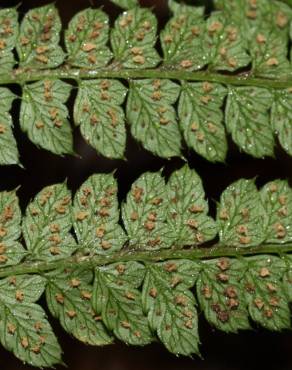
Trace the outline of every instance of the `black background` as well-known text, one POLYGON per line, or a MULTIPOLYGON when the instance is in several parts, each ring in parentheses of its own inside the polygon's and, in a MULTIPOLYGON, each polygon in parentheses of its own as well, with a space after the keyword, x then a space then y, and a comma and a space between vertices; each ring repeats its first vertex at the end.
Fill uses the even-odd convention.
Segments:
MULTIPOLYGON (((101 348, 85 346, 73 339, 62 330, 57 322, 50 317, 52 323, 64 351, 64 361, 70 370, 184 370, 192 369, 201 370, 256 370, 260 369, 271 370, 292 370, 292 333, 287 331, 283 333, 271 333, 255 327, 253 331, 241 333, 237 335, 222 333, 211 328, 200 314, 199 332, 202 344, 201 349, 203 360, 198 358, 178 358, 170 354, 159 344, 152 344, 142 348, 129 347, 120 343, 101 348)), ((20 131, 18 123, 19 101, 15 101, 13 108, 15 131, 23 167, 10 166, 0 168, 0 191, 13 189, 20 185, 18 193, 21 199, 21 205, 24 209, 30 199, 45 186, 67 179, 69 188, 75 191, 91 174, 101 172, 110 172, 115 169, 119 184, 120 198, 124 198, 132 183, 142 172, 164 168, 166 176, 184 163, 181 159, 163 160, 153 156, 147 152, 128 135, 126 161, 112 161, 98 156, 95 151, 86 144, 79 134, 78 129, 74 129, 75 150, 82 158, 71 157, 61 158, 35 147, 20 131)), ((186 149, 183 153, 191 167, 195 168, 203 180, 207 195, 210 200, 211 211, 214 215, 215 203, 226 186, 241 177, 256 178, 259 186, 270 180, 277 178, 291 178, 292 160, 277 146, 275 150, 275 159, 264 159, 256 160, 241 153, 230 141, 228 156, 225 164, 212 164, 186 149)), ((93 0, 58 0, 56 4, 60 12, 64 27, 76 12, 90 6, 100 7, 102 4, 113 22, 120 10, 107 1, 93 0)), ((0 347, 0 370, 8 370, 33 369, 23 364, 0 347)), ((140 2, 146 6, 151 6, 158 17, 161 28, 169 16, 165 1, 148 0, 140 2)), ((21 16, 31 8, 49 3, 48 1, 34 0, 24 0, 19 9, 21 16)), ((17 5, 18 1, 0 0, 0 7, 17 5)), ((69 102, 70 112, 77 91, 73 91, 69 102)), ((210 1, 197 1, 196 4, 205 3, 210 10, 210 1)), ((20 95, 20 90, 16 85, 11 88, 20 95)))

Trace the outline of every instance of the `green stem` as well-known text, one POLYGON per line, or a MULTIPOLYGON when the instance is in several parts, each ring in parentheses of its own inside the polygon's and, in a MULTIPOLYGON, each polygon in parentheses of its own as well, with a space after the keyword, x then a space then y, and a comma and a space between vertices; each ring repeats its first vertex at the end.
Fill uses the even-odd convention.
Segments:
POLYGON ((155 262, 173 259, 183 259, 200 260, 223 257, 236 257, 260 254, 274 254, 281 255, 287 253, 292 252, 292 243, 280 245, 278 244, 268 244, 255 247, 237 248, 215 245, 211 247, 199 247, 187 250, 179 250, 169 249, 154 251, 124 250, 108 256, 74 256, 55 261, 41 262, 24 262, 18 265, 0 269, 0 278, 17 275, 39 273, 49 271, 60 268, 62 269, 78 267, 85 268, 92 268, 112 263, 120 263, 130 261, 151 262, 155 262))
POLYGON ((32 70, 16 69, 10 74, 0 75, 0 85, 15 83, 22 84, 29 82, 46 79, 66 79, 78 81, 82 79, 116 78, 119 79, 137 79, 141 78, 160 79, 171 79, 185 81, 206 81, 231 85, 253 86, 271 88, 287 88, 292 87, 292 75, 288 75, 284 78, 278 79, 272 79, 255 77, 247 73, 239 75, 227 75, 214 72, 201 71, 191 72, 179 70, 173 71, 160 69, 146 70, 128 70, 126 69, 114 70, 109 67, 105 69, 87 70, 64 67, 60 67, 52 70, 32 70))

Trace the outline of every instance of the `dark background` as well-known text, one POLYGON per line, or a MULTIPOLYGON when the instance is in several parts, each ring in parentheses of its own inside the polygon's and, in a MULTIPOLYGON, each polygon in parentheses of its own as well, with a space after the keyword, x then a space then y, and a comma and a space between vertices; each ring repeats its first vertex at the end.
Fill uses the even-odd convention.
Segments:
MULTIPOLYGON (((142 349, 131 347, 118 343, 102 348, 86 346, 73 339, 62 330, 56 320, 50 319, 64 351, 64 361, 70 370, 185 370, 191 369, 202 370, 256 370, 260 369, 271 370, 292 370, 292 333, 287 331, 283 333, 271 333, 255 327, 253 331, 241 333, 237 335, 222 333, 211 328, 200 314, 199 330, 202 344, 201 349, 203 360, 179 357, 169 354, 161 344, 151 344, 142 349)), ((20 131, 18 124, 19 100, 12 106, 15 125, 15 132, 24 168, 13 166, 0 168, 0 191, 13 189, 20 185, 18 193, 21 199, 21 205, 24 209, 30 199, 45 186, 67 179, 69 188, 75 191, 91 174, 99 172, 110 172, 115 169, 119 184, 120 198, 124 198, 132 183, 142 172, 164 168, 166 175, 182 165, 183 161, 179 159, 163 160, 153 156, 147 152, 128 135, 126 161, 112 161, 101 157, 83 141, 77 129, 75 129, 75 149, 83 158, 69 157, 61 158, 35 147, 20 131)), ((256 177, 259 186, 270 180, 277 178, 291 178, 292 160, 277 146, 274 159, 256 160, 241 153, 230 141, 228 157, 225 164, 211 164, 195 154, 186 150, 183 153, 191 167, 195 168, 203 180, 207 195, 211 202, 211 213, 214 213, 215 203, 226 186, 241 177, 252 178, 256 177)), ((113 22, 120 10, 107 1, 93 0, 58 0, 56 4, 60 12, 65 27, 72 16, 77 12, 89 6, 103 6, 113 22)), ((10 354, 0 347, 0 370, 16 370, 33 368, 22 364, 10 354)), ((141 1, 142 5, 152 6, 162 28, 169 15, 165 1, 141 1)), ((19 9, 21 16, 31 8, 49 3, 49 1, 33 0, 24 0, 19 9)), ((0 0, 0 7, 12 6, 18 4, 19 0, 0 0)), ((71 112, 76 92, 72 92, 69 104, 71 112)), ((210 10, 211 1, 197 1, 196 4, 204 2, 210 10)), ((15 86, 14 91, 20 94, 20 90, 15 86)))

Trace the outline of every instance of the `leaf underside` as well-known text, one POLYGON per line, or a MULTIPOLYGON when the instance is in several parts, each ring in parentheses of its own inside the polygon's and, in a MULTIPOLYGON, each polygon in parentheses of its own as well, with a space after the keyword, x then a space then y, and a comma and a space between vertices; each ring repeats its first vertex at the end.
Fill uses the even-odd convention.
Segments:
POLYGON ((254 180, 241 179, 228 186, 222 194, 217 207, 216 220, 211 217, 202 182, 198 174, 185 165, 166 180, 162 171, 142 174, 133 184, 125 200, 120 204, 117 196, 118 186, 113 174, 95 174, 83 183, 73 198, 65 183, 52 185, 42 189, 30 203, 22 217, 16 192, 0 192, 0 254, 1 276, 7 276, 0 280, 0 343, 21 360, 37 367, 49 367, 61 362, 61 349, 43 310, 37 302, 44 292, 49 311, 58 320, 65 331, 82 342, 92 345, 104 345, 112 343, 115 337, 130 345, 143 346, 159 338, 167 350, 177 355, 199 355, 198 313, 202 312, 210 324, 220 330, 235 333, 258 325, 270 330, 279 331, 290 327, 291 278, 292 262, 291 255, 282 253, 281 257, 266 255, 255 255, 250 257, 232 258, 193 259, 185 257, 171 258, 184 249, 199 250, 203 253, 219 250, 223 246, 231 251, 249 251, 254 248, 272 245, 278 253, 292 241, 290 226, 292 221, 292 190, 284 179, 267 183, 259 191, 254 180), (146 251, 150 257, 154 252, 158 256, 167 249, 171 250, 162 262, 144 261, 138 253, 146 251), (31 266, 30 275, 22 274, 21 266, 31 266), (46 268, 40 272, 32 267, 40 264, 46 268), (93 261, 90 265, 82 267, 82 261, 93 261), (101 264, 95 264, 95 258, 104 258, 101 264), (123 259, 130 254, 131 261, 123 259))
MULTIPOLYGON (((211 216, 202 181, 197 173, 186 165, 166 178, 163 171, 142 174, 133 184, 126 198, 120 202, 118 184, 113 174, 94 174, 82 184, 73 197, 66 183, 55 184, 42 189, 30 202, 22 216, 16 191, 0 193, 0 344, 22 361, 36 367, 51 367, 61 362, 62 351, 44 310, 37 302, 44 296, 50 313, 68 334, 89 345, 109 345, 116 338, 130 345, 143 346, 158 339, 174 355, 200 355, 199 313, 217 330, 233 333, 260 326, 274 332, 291 328, 289 304, 292 300, 292 254, 280 252, 292 243, 292 190, 286 180, 273 180, 258 190, 255 179, 241 179, 228 186, 218 200, 216 217, 211 216), (180 252, 201 251, 202 257, 210 251, 220 252, 220 248, 236 257, 200 259, 178 257, 180 252), (273 246, 274 255, 260 255, 252 252, 273 246), (255 255, 246 257, 245 251, 255 255)), ((292 9, 280 1, 214 0, 215 10, 206 17, 204 7, 194 7, 169 0, 172 16, 157 36, 157 18, 149 9, 141 8, 136 0, 111 0, 124 11, 111 25, 103 9, 86 9, 74 16, 64 33, 65 52, 60 45, 61 21, 54 4, 31 9, 19 23, 16 8, 0 9, 0 84, 10 81, 21 85, 20 127, 34 144, 57 155, 74 154, 72 129, 66 104, 72 92, 71 79, 77 92, 72 119, 84 138, 99 154, 111 159, 125 159, 127 123, 131 134, 143 148, 161 158, 183 157, 184 145, 210 162, 225 162, 228 151, 228 134, 240 150, 256 158, 274 155, 276 139, 288 154, 292 155, 291 110, 291 31, 292 9), (251 87, 239 82, 248 80, 259 81, 251 87), (283 81, 283 88, 268 87, 283 81), (234 83, 223 82, 228 74, 234 83)), ((20 164, 10 113, 15 96, 6 86, 0 86, 0 165, 20 164)))
MULTIPOLYGON (((68 77, 67 81, 76 80, 78 93, 75 101, 73 119, 85 141, 104 157, 114 159, 125 159, 126 145, 126 123, 131 134, 143 148, 161 158, 182 157, 187 147, 210 162, 225 162, 228 152, 228 134, 241 151, 257 158, 273 156, 277 141, 288 155, 292 154, 291 116, 291 61, 288 57, 292 11, 289 6, 276 0, 246 1, 216 1, 214 11, 206 18, 204 8, 191 6, 169 1, 169 6, 172 16, 157 36, 157 20, 150 9, 139 7, 137 0, 112 0, 125 11, 115 21, 112 28, 107 16, 102 9, 86 9, 75 15, 69 23, 64 35, 65 53, 60 46, 61 23, 57 8, 52 4, 30 10, 18 25, 18 15, 15 8, 0 9, 0 80, 20 83, 22 87, 20 126, 34 144, 57 155, 74 154, 72 128, 69 122, 66 105, 71 89, 71 84, 61 81, 62 77, 68 77), (282 82, 286 87, 266 87, 264 83, 282 82), (252 86, 239 86, 249 80, 255 79, 252 86), (175 82, 168 78, 167 73, 174 73, 175 82), (229 81, 223 82, 227 74, 233 73, 229 81), (54 79, 50 80, 50 69, 54 69, 54 79), (111 72, 119 78, 122 82, 111 77, 111 72), (128 73, 134 73, 134 78, 128 79, 128 73), (200 82, 187 82, 196 80, 196 72, 200 82), (16 50, 19 59, 13 58, 16 50)), ((0 105, 0 165, 19 164, 19 156, 12 130, 13 125, 9 112, 11 108, 12 96, 8 89, 1 87, 0 95, 8 102, 0 105)))

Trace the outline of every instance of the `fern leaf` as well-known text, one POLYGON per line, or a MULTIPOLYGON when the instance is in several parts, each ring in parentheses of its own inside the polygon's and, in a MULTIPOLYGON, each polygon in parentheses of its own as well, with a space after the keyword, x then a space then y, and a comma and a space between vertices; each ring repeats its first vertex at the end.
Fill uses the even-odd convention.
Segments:
POLYGON ((83 184, 76 194, 74 200, 73 209, 74 219, 73 224, 77 239, 84 251, 89 250, 96 254, 108 254, 121 249, 126 242, 127 238, 123 230, 119 224, 119 207, 117 197, 117 184, 112 175, 93 175, 83 184))
POLYGON ((50 260, 59 259, 72 254, 76 248, 75 240, 69 232, 72 226, 71 213, 71 195, 65 184, 59 184, 45 187, 27 207, 26 214, 23 220, 22 228, 25 241, 31 259, 38 260, 50 260))
POLYGON ((165 184, 165 182, 160 173, 145 173, 132 185, 131 190, 127 197, 126 203, 123 205, 122 212, 123 221, 130 240, 129 241, 130 245, 137 246, 140 248, 153 250, 163 248, 168 248, 172 243, 167 225, 167 190, 165 184))
POLYGON ((226 94, 226 90, 222 85, 206 83, 187 83, 183 84, 178 107, 179 123, 187 145, 209 161, 214 162, 224 162, 227 152, 227 140, 224 126, 223 125, 223 113, 221 109, 226 94))
POLYGON ((264 156, 273 156, 275 143, 272 126, 269 122, 269 110, 273 100, 273 96, 269 90, 261 88, 240 87, 232 88, 229 89, 226 110, 226 125, 227 129, 231 134, 234 141, 243 151, 255 157, 260 158, 264 156))
POLYGON ((198 266, 195 262, 182 260, 180 261, 169 261, 148 266, 142 292, 142 300, 144 309, 148 314, 148 318, 151 329, 156 331, 159 338, 169 351, 177 354, 184 355, 199 354, 198 344, 199 345, 197 314, 195 307, 196 304, 194 296, 189 289, 193 286, 198 275, 198 266))
POLYGON ((13 93, 9 89, 1 87, 0 90, 0 149, 0 165, 15 164, 19 164, 19 155, 17 147, 16 141, 13 135, 12 128, 13 124, 11 115, 9 113, 10 108, 11 110, 12 103, 15 97, 13 93))
MULTIPOLYGON (((22 217, 16 192, 0 192, 0 343, 19 359, 36 367, 51 367, 61 362, 61 350, 43 308, 37 303, 45 292, 48 309, 67 333, 90 346, 111 344, 115 337, 128 344, 143 346, 158 338, 169 351, 177 355, 199 354, 198 311, 202 313, 211 325, 225 332, 235 332, 257 326, 276 332, 291 327, 289 303, 292 299, 291 214, 292 191, 286 180, 275 180, 258 189, 254 180, 241 179, 227 187, 218 203, 216 220, 209 215, 209 206, 200 176, 186 165, 165 179, 162 171, 142 174, 134 183, 125 200, 118 199, 118 185, 113 174, 95 174, 77 189, 72 206, 71 194, 65 183, 47 186, 31 201, 22 217)), ((74 81, 77 93, 74 109, 74 120, 84 138, 98 153, 108 158, 125 159, 126 137, 124 106, 131 133, 143 148, 162 158, 183 157, 183 138, 187 147, 211 162, 225 162, 227 155, 227 132, 242 151, 254 157, 273 156, 277 136, 281 146, 291 156, 291 65, 292 9, 279 1, 214 0, 215 9, 206 15, 205 9, 168 1, 172 16, 158 36, 156 16, 148 9, 139 7, 137 0, 111 0, 125 11, 117 18, 112 29, 107 15, 100 9, 85 9, 70 21, 64 37, 66 54, 60 45, 61 22, 55 5, 48 5, 29 11, 18 25, 16 8, 0 9, 0 165, 18 164, 19 156, 12 130, 13 123, 9 113, 15 96, 5 85, 18 84, 22 89, 20 119, 21 128, 35 145, 59 155, 73 154, 73 142, 66 104, 74 81)))
POLYGON ((19 205, 18 199, 15 192, 1 192, 0 195, 0 266, 6 266, 15 265, 19 263, 24 258, 26 254, 25 250, 22 246, 19 241, 21 234, 21 211, 19 205))
POLYGON ((240 261, 223 258, 208 261, 202 265, 202 269, 196 286, 197 290, 198 300, 208 322, 217 328, 223 331, 236 333, 240 330, 249 329, 250 327, 245 299, 245 294, 241 279, 245 270, 245 265, 240 261))
POLYGON ((102 10, 87 9, 78 13, 70 22, 65 34, 65 42, 68 53, 68 63, 75 67, 88 68, 88 64, 92 68, 98 68, 106 66, 111 58, 112 54, 108 47, 106 45, 108 40, 109 30, 109 22, 108 17, 102 10))
POLYGON ((288 35, 284 36, 280 31, 274 30, 269 27, 261 27, 259 31, 257 28, 252 36, 253 41, 250 48, 253 62, 253 72, 259 76, 273 77, 278 76, 285 76, 290 73, 291 69, 289 61, 287 57, 287 53, 288 35))
POLYGON ((204 7, 193 7, 179 4, 173 1, 168 3, 174 15, 166 25, 160 36, 161 44, 164 56, 163 61, 163 66, 174 69, 181 68, 185 68, 190 71, 199 70, 207 64, 208 60, 208 52, 206 48, 204 48, 204 40, 203 36, 205 28, 205 23, 203 17, 204 7), (193 53, 195 49, 197 53, 193 53))
POLYGON ((98 316, 94 311, 90 302, 92 295, 92 285, 90 285, 93 273, 76 269, 67 271, 57 270, 46 275, 47 282, 46 295, 46 299, 49 309, 53 316, 59 319, 63 329, 82 342, 92 345, 103 345, 110 344, 112 340, 98 316))
POLYGON ((213 13, 208 19, 206 25, 206 38, 205 45, 207 45, 209 50, 209 68, 216 70, 234 71, 249 64, 250 58, 247 52, 245 43, 240 31, 236 25, 237 24, 230 23, 230 19, 226 18, 225 13, 213 13))
POLYGON ((172 105, 176 102, 179 94, 179 86, 171 81, 167 80, 147 80, 136 80, 131 82, 129 95, 127 103, 127 117, 131 127, 131 132, 134 138, 141 142, 144 148, 161 157, 166 158, 174 156, 180 156, 181 145, 180 138, 181 137, 176 117, 175 111, 172 105))
POLYGON ((16 277, 12 277, 0 280, 0 340, 2 345, 8 350, 13 352, 15 356, 24 362, 40 368, 49 367, 61 362, 61 349, 49 323, 45 312, 39 305, 35 303, 41 296, 45 288, 45 279, 39 276, 35 275, 30 276, 26 275, 21 275, 16 277))
POLYGON ((275 98, 272 105, 271 112, 271 122, 273 130, 276 132, 279 141, 283 149, 291 156, 292 150, 291 139, 291 132, 290 127, 292 120, 292 98, 290 89, 285 89, 287 90, 275 91, 275 98))
POLYGON ((190 168, 186 165, 179 170, 174 172, 171 176, 167 184, 168 192, 168 200, 169 204, 167 212, 167 218, 170 235, 174 245, 180 246, 184 246, 197 244, 198 245, 208 241, 214 239, 217 233, 217 226, 213 219, 207 215, 209 210, 208 204, 205 199, 204 189, 201 180, 195 171, 188 169, 190 168))
POLYGON ((282 281, 283 271, 285 271, 285 263, 281 259, 270 256, 269 258, 256 256, 249 259, 248 262, 248 269, 245 276, 246 298, 248 305, 249 313, 253 320, 265 328, 275 331, 279 331, 290 327, 290 315, 287 297, 284 290, 282 281))
POLYGON ((19 28, 18 23, 18 16, 17 12, 15 8, 10 8, 6 9, 0 9, 0 33, 1 37, 0 48, 0 75, 11 71, 15 64, 13 53, 13 49, 15 48, 18 35, 19 28))
POLYGON ((222 0, 215 0, 215 5, 219 10, 224 10, 233 21, 241 27, 245 35, 251 36, 254 29, 261 26, 263 23, 268 24, 275 30, 287 32, 291 15, 291 7, 280 1, 271 1, 261 0, 256 2, 256 3, 243 0, 232 0, 228 1, 222 0))
MULTIPOLYGON (((23 18, 18 32, 17 13, 15 8, 0 10, 0 85, 15 83, 23 86, 22 106, 20 118, 21 128, 35 144, 58 155, 73 154, 72 133, 67 118, 68 114, 65 105, 69 95, 70 87, 67 82, 73 80, 79 86, 74 111, 74 119, 86 141, 100 154, 111 159, 125 159, 126 131, 124 124, 123 104, 125 96, 129 92, 126 110, 132 136, 147 150, 162 158, 182 156, 182 135, 187 146, 211 162, 225 162, 227 154, 227 142, 223 122, 240 150, 254 157, 274 156, 275 135, 284 149, 290 156, 290 121, 291 55, 288 59, 292 14, 291 7, 276 0, 262 0, 256 5, 246 1, 215 1, 216 8, 206 17, 203 7, 194 7, 169 0, 169 7, 173 15, 163 28, 158 39, 156 18, 149 9, 139 7, 136 0, 116 0, 112 2, 127 10, 115 20, 114 28, 110 29, 108 16, 100 9, 86 9, 75 15, 69 23, 64 39, 67 55, 59 45, 61 24, 57 9, 53 4, 30 10, 23 18), (50 80, 53 86, 52 91, 43 91, 42 86, 50 80), (19 56, 19 62, 13 60, 14 46, 19 56), (213 90, 201 92, 201 87, 209 89, 212 84, 213 90), (229 91, 225 108, 225 91, 229 91), (54 108, 58 109, 60 117, 56 116, 54 108), (94 94, 97 88, 100 94, 94 94)), ((0 164, 14 164, 19 162, 15 142, 12 137, 10 120, 6 118, 4 122, 7 137, 0 133, 0 147, 4 157, 0 164), (7 143, 11 144, 11 151, 7 152, 7 143)), ((6 114, 8 109, 0 107, 0 114, 6 114)))
POLYGON ((24 17, 21 23, 16 47, 20 62, 20 67, 27 67, 43 69, 46 68, 53 68, 58 66, 64 61, 64 53, 59 45, 61 26, 61 21, 56 8, 54 5, 47 5, 29 11, 24 17))
POLYGON ((265 208, 268 219, 268 225, 265 231, 266 238, 265 241, 267 243, 285 243, 290 241, 292 236, 290 228, 291 222, 291 213, 292 193, 291 189, 286 181, 278 180, 279 181, 274 181, 267 184, 261 189, 260 194, 263 203, 265 208))
POLYGON ((119 81, 113 80, 96 80, 92 81, 85 81, 81 82, 75 104, 74 109, 75 123, 80 126, 81 133, 85 140, 99 152, 106 157, 111 158, 122 158, 124 154, 126 142, 126 138, 125 119, 123 110, 120 105, 123 103, 126 95, 126 89, 119 81))
POLYGON ((111 44, 114 56, 114 64, 119 67, 140 69, 143 68, 153 68, 158 64, 160 57, 154 47, 156 39, 157 20, 149 10, 136 7, 119 16, 115 23, 115 26, 111 32, 111 44))
POLYGON ((97 268, 95 271, 95 279, 93 289, 92 305, 96 312, 101 315, 103 321, 108 329, 114 332, 116 337, 128 344, 137 345, 145 345, 151 342, 153 338, 149 327, 147 319, 143 314, 141 300, 141 293, 138 289, 141 285, 144 279, 145 273, 145 269, 143 265, 136 262, 130 262, 123 264, 119 264, 109 265, 103 268, 97 268))
POLYGON ((70 96, 71 86, 63 81, 58 80, 50 81, 49 79, 24 86, 20 115, 20 124, 23 131, 27 133, 31 141, 38 146, 57 154, 73 154, 73 139, 70 124, 67 118, 68 114, 67 108, 64 104, 70 96))
POLYGON ((253 180, 239 180, 230 186, 222 193, 217 212, 217 221, 219 225, 219 230, 220 242, 225 245, 246 247, 244 246, 259 245, 264 241, 267 223, 267 216, 258 191, 253 180))
POLYGON ((49 367, 61 361, 61 350, 42 309, 37 303, 45 289, 47 305, 53 316, 59 319, 64 330, 82 342, 93 345, 103 345, 111 343, 115 337, 128 344, 143 346, 158 338, 170 352, 181 355, 199 354, 198 311, 202 312, 211 325, 225 332, 236 332, 258 325, 273 331, 290 328, 291 274, 291 252, 290 217, 291 189, 285 180, 277 180, 268 183, 258 191, 253 180, 242 179, 230 185, 222 194, 215 222, 208 214, 208 207, 201 180, 195 171, 184 165, 165 181, 161 172, 143 174, 133 185, 125 202, 120 206, 117 199, 118 185, 112 174, 97 174, 90 177, 76 193, 72 208, 70 193, 65 184, 52 185, 42 190, 28 206, 21 225, 21 213, 15 192, 0 192, 0 343, 23 361, 38 367, 49 367), (71 232, 73 224, 77 242, 71 232), (122 207, 122 221, 118 213, 122 207), (215 240, 218 232, 219 243, 215 240))

